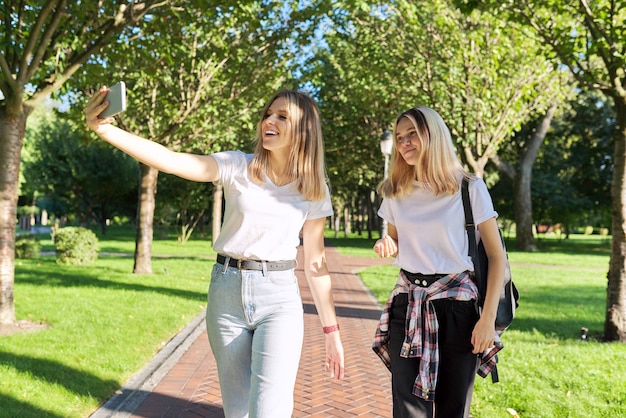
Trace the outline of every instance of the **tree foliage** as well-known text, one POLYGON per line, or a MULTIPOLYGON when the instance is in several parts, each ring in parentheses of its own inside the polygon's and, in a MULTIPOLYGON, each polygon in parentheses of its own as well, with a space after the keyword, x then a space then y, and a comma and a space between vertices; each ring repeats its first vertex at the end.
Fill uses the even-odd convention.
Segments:
POLYGON ((66 120, 55 118, 29 132, 33 142, 28 144, 30 159, 24 163, 23 172, 28 188, 34 196, 44 196, 48 199, 56 202, 65 210, 54 214, 58 217, 65 215, 77 215, 79 224, 86 227, 95 222, 104 232, 108 221, 115 216, 134 218, 136 201, 137 168, 133 159, 119 151, 101 142, 90 141, 83 131, 66 120))
POLYGON ((611 192, 613 214, 611 228, 613 242, 608 277, 606 318, 604 335, 606 339, 626 342, 626 253, 622 250, 626 244, 626 203, 623 198, 626 192, 626 0, 603 0, 591 2, 587 0, 571 1, 563 0, 533 1, 529 0, 498 2, 493 1, 477 2, 473 0, 462 0, 463 7, 484 9, 511 22, 519 22, 532 29, 532 33, 551 49, 555 62, 567 68, 580 84, 591 89, 599 90, 612 99, 616 125, 614 133, 614 144, 611 192))
POLYGON ((352 198, 357 190, 364 192, 371 190, 382 179, 383 159, 379 144, 383 131, 389 128, 398 94, 397 83, 392 71, 383 71, 389 65, 386 41, 379 34, 385 33, 386 25, 380 16, 373 16, 356 7, 350 11, 339 9, 330 10, 322 24, 326 29, 323 44, 319 45, 305 67, 309 72, 306 76, 314 87, 322 112, 329 172, 335 206, 340 213, 344 204, 352 198))
POLYGON ((211 222, 209 209, 212 203, 212 193, 213 185, 206 183, 194 183, 172 175, 164 174, 159 177, 158 196, 155 209, 155 222, 161 222, 167 224, 175 225, 179 242, 184 243, 189 239, 198 226, 204 227, 211 222))
POLYGON ((533 186, 533 204, 537 209, 536 217, 539 222, 548 223, 562 223, 569 231, 574 226, 591 225, 597 228, 609 228, 611 204, 610 191, 613 161, 612 149, 615 126, 614 115, 606 97, 596 91, 582 90, 576 99, 567 106, 556 120, 539 157, 536 175, 538 179, 533 186))

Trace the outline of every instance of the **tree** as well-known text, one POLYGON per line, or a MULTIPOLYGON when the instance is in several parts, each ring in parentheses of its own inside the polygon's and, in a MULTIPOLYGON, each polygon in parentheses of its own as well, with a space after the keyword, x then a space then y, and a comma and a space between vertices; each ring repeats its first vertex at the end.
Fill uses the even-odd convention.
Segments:
POLYGON ((569 69, 575 79, 583 86, 601 91, 612 100, 615 113, 616 127, 614 138, 613 174, 611 192, 613 217, 611 230, 612 238, 611 258, 609 265, 604 336, 605 340, 626 342, 626 250, 626 146, 626 50, 626 0, 603 0, 591 2, 584 0, 574 2, 561 0, 535 1, 510 1, 503 2, 478 2, 468 1, 470 7, 488 8, 493 14, 511 21, 521 22, 533 30, 534 34, 552 50, 556 62, 569 69))
POLYGON ((552 123, 552 127, 546 138, 546 143, 539 154, 536 166, 537 172, 535 176, 537 181, 533 183, 533 208, 537 208, 536 217, 540 223, 560 223, 566 235, 573 227, 589 225, 608 229, 610 225, 611 201, 610 194, 613 159, 612 149, 615 121, 612 108, 607 103, 607 98, 596 90, 585 90, 581 91, 573 100, 563 104, 559 113, 552 123))
POLYGON ((499 170, 510 178, 513 184, 513 196, 515 203, 516 245, 519 250, 526 251, 532 251, 536 250, 533 231, 533 218, 531 185, 532 169, 541 145, 545 138, 558 105, 554 103, 539 119, 533 132, 528 134, 519 146, 516 155, 518 160, 513 163, 501 157, 497 154, 491 157, 499 170))
POLYGON ((0 172, 0 323, 9 324, 15 322, 15 311, 13 295, 15 226, 21 151, 27 119, 31 112, 49 96, 63 87, 70 77, 108 43, 115 39, 125 27, 136 23, 159 8, 169 6, 172 1, 162 0, 93 2, 67 2, 62 0, 32 2, 0 2, 0 18, 4 24, 0 37, 0 90, 2 97, 0 104, 0 164, 3 168, 0 172))

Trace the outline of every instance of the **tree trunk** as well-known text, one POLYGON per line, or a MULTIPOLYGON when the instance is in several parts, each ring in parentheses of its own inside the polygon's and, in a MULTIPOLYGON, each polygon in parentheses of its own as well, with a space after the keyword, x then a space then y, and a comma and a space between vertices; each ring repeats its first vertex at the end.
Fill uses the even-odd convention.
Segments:
POLYGON ((375 198, 375 191, 370 191, 366 197, 367 215, 367 225, 368 239, 373 239, 373 231, 375 228, 374 222, 377 216, 377 212, 375 210, 373 202, 375 198))
POLYGON ((533 221, 532 202, 531 183, 533 167, 540 147, 544 141, 552 121, 557 108, 557 104, 553 104, 540 119, 533 135, 527 140, 520 156, 519 167, 513 180, 514 186, 515 217, 516 225, 516 248, 522 251, 536 251, 536 246, 533 231, 533 221))
POLYGON ((615 136, 613 181, 611 191, 613 213, 612 222, 612 248, 608 275, 607 298, 604 339, 608 341, 615 341, 626 342, 626 282, 625 278, 626 272, 626 182, 625 174, 626 150, 626 98, 617 97, 615 101, 617 130, 615 136))
POLYGON ((339 214, 343 213, 342 212, 341 208, 337 208, 335 211, 336 216, 335 214, 333 221, 334 225, 333 224, 334 236, 337 239, 339 235, 338 232, 340 229, 341 216, 339 214))
POLYGON ((363 236, 362 235, 363 229, 363 218, 364 220, 363 211, 363 199, 361 195, 357 195, 356 200, 357 219, 356 220, 356 231, 359 237, 363 236))
POLYGON ((516 234, 515 245, 518 250, 523 251, 535 251, 536 247, 533 230, 533 221, 531 187, 531 176, 529 170, 518 170, 514 183, 514 198, 515 214, 516 234))
POLYGON ((344 235, 347 239, 351 234, 351 229, 352 231, 351 224, 352 221, 351 216, 351 209, 350 205, 346 204, 347 205, 344 205, 343 213, 344 223, 344 235))
POLYGON ((137 226, 136 241, 134 273, 139 274, 152 274, 151 259, 151 246, 153 238, 153 227, 155 204, 155 199, 158 175, 158 170, 140 163, 140 178, 138 192, 137 226))
POLYGON ((27 114, 23 113, 17 114, 11 114, 6 110, 9 106, 0 108, 0 324, 10 324, 16 321, 14 302, 14 281, 15 239, 17 216, 18 190, 20 165, 20 156, 25 130, 27 114))
POLYGON ((223 196, 223 188, 222 184, 218 183, 214 186, 213 197, 213 205, 212 228, 212 240, 213 246, 220 233, 221 229, 222 220, 223 196))
POLYGON ((478 159, 473 155, 471 146, 463 146, 462 150, 465 157, 465 163, 470 167, 473 174, 480 178, 484 178, 485 167, 489 160, 492 156, 484 154, 478 156, 478 159))

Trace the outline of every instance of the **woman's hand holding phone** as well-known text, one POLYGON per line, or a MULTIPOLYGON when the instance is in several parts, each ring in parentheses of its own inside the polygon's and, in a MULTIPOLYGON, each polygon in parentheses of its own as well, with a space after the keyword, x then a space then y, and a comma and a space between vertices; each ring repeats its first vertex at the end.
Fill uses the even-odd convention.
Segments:
POLYGON ((126 93, 125 84, 122 80, 109 88, 106 96, 105 101, 109 103, 109 106, 103 110, 99 117, 104 119, 105 118, 114 116, 126 110, 126 93))
POLYGON ((108 124, 114 121, 113 116, 125 110, 126 106, 125 84, 120 82, 110 88, 103 87, 90 98, 84 110, 87 124, 90 129, 97 131, 100 126, 108 124))

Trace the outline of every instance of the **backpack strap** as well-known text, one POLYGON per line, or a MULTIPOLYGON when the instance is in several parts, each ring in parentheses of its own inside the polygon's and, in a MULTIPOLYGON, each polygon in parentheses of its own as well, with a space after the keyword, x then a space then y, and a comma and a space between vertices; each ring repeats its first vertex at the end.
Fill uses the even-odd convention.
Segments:
POLYGON ((481 300, 479 302, 481 305, 484 300, 485 294, 483 294, 486 290, 486 277, 480 277, 479 273, 480 271, 480 260, 477 254, 476 225, 474 224, 473 213, 470 201, 469 192, 469 183, 468 179, 464 177, 462 181, 462 187, 461 191, 465 215, 465 225, 468 236, 469 246, 468 254, 471 258, 474 265, 475 277, 476 284, 479 290, 481 300))
MULTIPOLYGON (((478 303, 481 307, 484 300, 486 292, 487 278, 479 274, 480 270, 480 261, 477 255, 476 226, 474 223, 473 212, 471 206, 469 194, 469 183, 468 179, 464 177, 462 181, 462 186, 461 190, 465 216, 465 222, 469 243, 469 249, 468 254, 472 259, 474 266, 476 284, 479 290, 479 299, 478 303)), ((499 381, 497 366, 495 366, 491 371, 492 382, 495 383, 499 381)))

